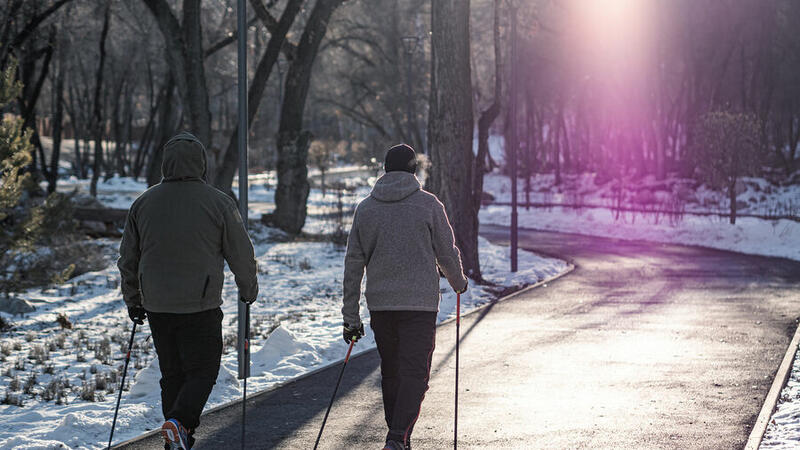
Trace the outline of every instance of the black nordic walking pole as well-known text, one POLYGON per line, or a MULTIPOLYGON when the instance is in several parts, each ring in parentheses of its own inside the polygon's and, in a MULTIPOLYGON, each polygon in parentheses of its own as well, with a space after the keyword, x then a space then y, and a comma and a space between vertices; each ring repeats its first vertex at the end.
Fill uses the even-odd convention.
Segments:
POLYGON ((117 400, 109 439, 107 448, 110 449, 112 441, 119 408, 121 400, 122 393, 124 386, 127 370, 130 359, 131 351, 134 340, 136 329, 136 324, 134 321, 133 325, 126 357, 117 400))
MULTIPOLYGON (((242 423, 241 448, 245 449, 246 415, 247 383, 247 377, 243 377, 243 382, 242 416, 242 423)), ((247 304, 245 314, 246 318, 245 322, 244 349, 248 363, 250 350, 249 345, 250 323, 250 304, 247 304)), ((249 368, 248 366, 247 374, 249 375, 249 368)))
POLYGON ((317 437, 314 447, 314 450, 318 449, 317 448, 326 423, 327 419, 335 398, 339 386, 342 379, 345 368, 350 356, 355 340, 351 340, 347 353, 336 383, 334 391, 324 417, 322 425, 317 437))
POLYGON ((457 309, 456 326, 457 334, 456 345, 455 380, 455 401, 454 424, 454 449, 457 449, 458 431, 458 397, 459 363, 460 326, 460 293, 457 293, 457 309))

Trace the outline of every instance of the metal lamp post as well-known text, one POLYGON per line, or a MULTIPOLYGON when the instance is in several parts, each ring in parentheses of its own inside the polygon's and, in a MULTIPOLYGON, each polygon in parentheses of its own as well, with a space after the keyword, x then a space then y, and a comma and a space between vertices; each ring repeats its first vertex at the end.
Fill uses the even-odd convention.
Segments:
POLYGON ((516 272, 518 268, 518 223, 517 200, 517 166, 518 144, 517 117, 518 107, 517 103, 518 81, 517 71, 518 53, 517 18, 518 6, 516 1, 512 1, 510 5, 511 23, 511 51, 510 60, 511 68, 509 121, 510 119, 510 139, 509 148, 511 188, 511 201, 512 205, 511 216, 510 244, 511 260, 511 272, 516 272))
MULTIPOLYGON (((420 39, 418 36, 403 36, 401 39, 402 45, 406 55, 406 81, 407 121, 409 141, 412 141, 413 131, 413 110, 412 87, 412 58, 417 49, 420 39)), ((422 150, 414 148, 418 151, 422 150)))
MULTIPOLYGON (((238 37, 237 41, 238 65, 238 119, 239 193, 239 207, 241 217, 246 230, 248 222, 248 186, 247 169, 248 165, 247 154, 248 127, 247 82, 247 35, 248 29, 246 21, 246 0, 237 0, 237 19, 238 37)), ((238 378, 243 380, 242 424, 241 449, 245 448, 245 421, 247 386, 247 379, 250 374, 249 324, 250 318, 250 305, 238 300, 238 378)))

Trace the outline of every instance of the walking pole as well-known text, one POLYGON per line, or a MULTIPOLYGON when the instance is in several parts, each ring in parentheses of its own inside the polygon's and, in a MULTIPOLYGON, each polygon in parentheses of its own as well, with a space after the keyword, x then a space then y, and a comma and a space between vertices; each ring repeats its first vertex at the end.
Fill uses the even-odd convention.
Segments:
POLYGON ((314 450, 318 449, 317 448, 322 434, 330 411, 332 406, 342 378, 345 368, 350 356, 355 340, 351 340, 342 368, 339 374, 337 382, 331 399, 324 417, 322 425, 318 435, 314 446, 314 450))
POLYGON ((107 448, 110 449, 113 437, 115 426, 117 420, 118 412, 121 400, 122 393, 124 386, 127 370, 130 359, 131 351, 134 340, 136 329, 136 324, 134 321, 130 339, 128 349, 126 356, 121 382, 119 389, 118 398, 116 404, 110 435, 107 448))
POLYGON ((460 293, 457 293, 457 309, 456 328, 457 332, 456 347, 455 386, 455 402, 454 425, 454 449, 457 449, 458 429, 458 391, 459 369, 460 324, 460 293))
MULTIPOLYGON (((247 376, 243 380, 243 389, 242 412, 241 448, 245 449, 246 417, 247 382, 247 376)), ((250 305, 247 303, 245 315, 246 317, 245 324, 244 347, 247 361, 249 362, 249 340, 250 318, 250 305)), ((249 367, 247 373, 249 374, 249 367)))

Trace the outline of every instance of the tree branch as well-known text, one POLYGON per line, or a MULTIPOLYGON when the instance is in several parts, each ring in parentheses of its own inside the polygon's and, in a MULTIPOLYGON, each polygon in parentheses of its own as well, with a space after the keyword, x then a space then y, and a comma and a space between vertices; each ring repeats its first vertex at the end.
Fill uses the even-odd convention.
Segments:
MULTIPOLYGON (((274 18, 268 10, 266 5, 260 0, 250 0, 250 3, 259 20, 263 23, 271 35, 280 34, 279 22, 274 18)), ((283 39, 281 50, 289 61, 293 60, 297 51, 297 45, 292 43, 285 39, 283 39)))
POLYGON ((21 32, 17 34, 11 44, 11 47, 16 48, 22 44, 40 24, 65 4, 72 0, 57 0, 54 4, 41 13, 34 17, 26 24, 21 32))
MULTIPOLYGON (((218 51, 235 42, 238 38, 238 30, 234 30, 231 34, 224 38, 213 44, 204 51, 204 59, 209 57, 218 51)), ((248 27, 249 27, 255 24, 258 20, 257 18, 253 18, 247 23, 248 27)))

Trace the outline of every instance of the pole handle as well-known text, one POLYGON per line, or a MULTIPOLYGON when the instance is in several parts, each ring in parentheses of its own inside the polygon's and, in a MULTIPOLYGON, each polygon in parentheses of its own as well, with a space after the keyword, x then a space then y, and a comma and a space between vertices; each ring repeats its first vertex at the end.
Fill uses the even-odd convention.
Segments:
POLYGON ((355 342, 357 342, 355 340, 351 340, 349 346, 346 356, 344 360, 345 364, 348 362, 355 342))
POLYGON ((461 302, 460 297, 461 299, 461 293, 457 293, 457 323, 460 323, 460 308, 461 302))

